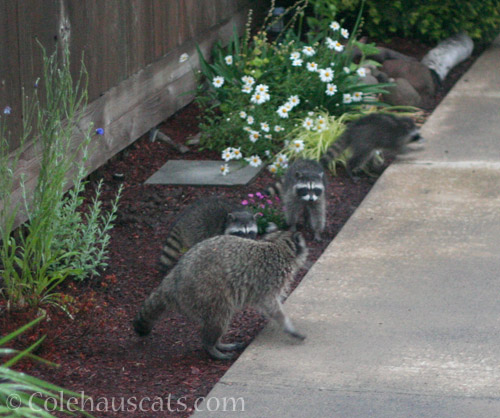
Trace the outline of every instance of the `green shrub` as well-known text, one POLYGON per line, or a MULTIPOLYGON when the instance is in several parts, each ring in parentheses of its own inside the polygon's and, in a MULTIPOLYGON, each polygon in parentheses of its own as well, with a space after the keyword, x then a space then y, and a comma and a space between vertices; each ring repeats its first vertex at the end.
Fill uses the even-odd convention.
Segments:
POLYGON ((201 126, 203 148, 222 151, 223 159, 228 160, 235 158, 234 150, 238 151, 238 158, 245 157, 253 166, 267 160, 283 146, 284 139, 309 112, 323 110, 333 115, 339 115, 359 109, 366 103, 377 104, 376 95, 384 91, 385 85, 370 85, 363 83, 365 60, 357 64, 352 62, 350 53, 355 42, 355 36, 335 22, 328 22, 328 31, 309 38, 306 43, 292 28, 282 34, 279 42, 268 40, 264 31, 259 32, 252 40, 241 42, 235 32, 228 46, 215 45, 213 52, 213 64, 207 63, 200 51, 201 71, 208 81, 208 85, 200 85, 197 99, 204 109, 201 126))
POLYGON ((85 164, 94 132, 92 125, 87 129, 81 144, 74 149, 72 138, 76 131, 87 102, 86 78, 84 68, 75 84, 70 73, 69 51, 65 50, 60 58, 56 53, 48 57, 43 49, 44 73, 41 83, 44 96, 39 99, 37 90, 31 99, 23 102, 23 132, 19 149, 13 156, 9 154, 8 142, 5 136, 5 124, 9 114, 4 112, 4 119, 0 121, 0 174, 5 175, 0 182, 0 237, 2 244, 0 252, 0 274, 3 279, 2 293, 9 301, 9 307, 21 308, 42 302, 59 303, 58 295, 52 291, 69 276, 82 279, 98 273, 97 269, 104 266, 111 227, 115 216, 119 194, 108 213, 104 214, 99 200, 100 186, 86 216, 79 213, 84 199, 80 196, 85 184, 84 178, 88 175, 85 164), (11 198, 14 182, 13 174, 24 145, 30 138, 34 143, 34 148, 40 151, 40 168, 34 191, 28 195, 21 177, 24 205, 12 206, 11 198), (29 220, 17 232, 13 230, 15 219, 22 209, 29 220), (76 186, 70 192, 65 192, 69 177, 76 186))
MULTIPOLYGON (((445 0, 366 0, 364 18, 363 31, 370 36, 380 39, 385 39, 396 36, 418 39, 428 43, 436 43, 460 31, 466 31, 474 40, 486 42, 490 41, 500 32, 500 0, 475 0, 467 1, 445 0)), ((354 19, 362 0, 334 0, 330 3, 336 6, 338 14, 337 18, 345 17, 348 21, 354 19)), ((310 4, 323 3, 323 0, 310 0, 310 4)))

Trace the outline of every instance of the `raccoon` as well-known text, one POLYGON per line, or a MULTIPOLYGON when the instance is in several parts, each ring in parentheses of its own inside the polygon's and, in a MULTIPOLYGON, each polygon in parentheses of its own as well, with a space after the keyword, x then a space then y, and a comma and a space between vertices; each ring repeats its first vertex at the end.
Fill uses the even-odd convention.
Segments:
POLYGON ((287 333, 298 339, 306 338, 296 331, 291 321, 282 310, 281 298, 297 269, 304 265, 308 251, 301 233, 286 231, 278 231, 264 236, 262 240, 256 241, 228 235, 214 237, 199 243, 189 250, 144 302, 133 323, 134 330, 141 336, 149 334, 155 321, 164 310, 177 308, 189 318, 201 322, 201 334, 203 347, 212 358, 224 360, 231 358, 233 354, 220 352, 242 348, 242 343, 224 344, 219 341, 227 329, 235 312, 247 306, 253 306, 266 315, 278 321, 287 333))
POLYGON ((412 142, 417 141, 422 139, 418 129, 411 118, 379 113, 380 114, 369 114, 349 124, 346 130, 340 137, 327 151, 320 161, 326 169, 329 163, 340 155, 349 147, 352 154, 347 163, 346 168, 348 175, 353 178, 353 172, 360 169, 373 158, 375 152, 379 150, 393 154, 402 153, 406 151, 406 145, 412 142))
POLYGON ((254 215, 244 208, 239 207, 220 197, 215 196, 205 199, 198 200, 183 211, 174 222, 167 236, 160 259, 160 267, 163 272, 168 271, 177 262, 181 255, 198 242, 217 235, 234 235, 246 238, 255 239, 257 235, 257 224, 254 215))
POLYGON ((303 159, 298 159, 289 167, 282 180, 266 190, 269 195, 278 194, 283 202, 283 206, 286 223, 295 231, 301 212, 305 212, 306 219, 314 234, 314 238, 317 242, 321 240, 321 234, 325 227, 326 213, 326 200, 325 196, 326 186, 323 169, 319 163, 313 160, 303 159))

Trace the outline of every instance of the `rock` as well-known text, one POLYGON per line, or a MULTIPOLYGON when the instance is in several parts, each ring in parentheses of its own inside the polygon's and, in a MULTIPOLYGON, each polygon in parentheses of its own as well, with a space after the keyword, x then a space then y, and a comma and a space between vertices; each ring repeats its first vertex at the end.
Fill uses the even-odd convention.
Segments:
POLYGON ((443 81, 450 70, 455 66, 469 57, 472 53, 474 46, 472 39, 465 33, 461 32, 441 42, 434 48, 425 55, 421 62, 423 64, 436 73, 441 81, 443 81))
MULTIPOLYGON (((377 49, 380 51, 376 54, 368 55, 367 58, 371 59, 380 63, 382 63, 387 60, 397 59, 407 61, 417 61, 416 58, 408 56, 388 48, 377 46, 377 49)), ((353 59, 356 60, 362 56, 361 52, 359 48, 355 47, 353 51, 353 59)))
POLYGON ((404 78, 397 78, 395 81, 395 86, 386 88, 390 93, 383 95, 383 101, 392 105, 400 106, 398 105, 420 107, 422 104, 422 98, 412 85, 404 78))
POLYGON ((392 60, 388 60, 383 63, 381 70, 391 78, 397 79, 399 78, 403 78, 407 80, 421 96, 433 97, 435 93, 435 86, 431 72, 429 68, 423 64, 417 61, 392 60))

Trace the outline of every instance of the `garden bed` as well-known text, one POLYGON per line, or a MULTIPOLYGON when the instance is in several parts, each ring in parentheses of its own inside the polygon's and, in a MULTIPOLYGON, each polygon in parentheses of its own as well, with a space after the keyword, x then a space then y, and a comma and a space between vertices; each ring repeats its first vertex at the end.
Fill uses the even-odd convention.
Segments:
MULTIPOLYGON (((219 154, 199 151, 194 148, 187 154, 180 154, 170 146, 160 141, 151 143, 145 135, 90 176, 87 193, 90 197, 98 179, 104 179, 103 201, 109 205, 120 184, 124 185, 116 225, 112 232, 109 265, 105 272, 88 283, 66 284, 64 292, 74 299, 74 320, 57 307, 47 308, 49 318, 25 339, 32 341, 46 333, 48 337, 37 354, 60 365, 58 369, 26 363, 20 367, 37 376, 92 397, 96 416, 123 416, 125 411, 139 417, 152 417, 152 412, 142 412, 126 403, 127 399, 151 399, 144 402, 145 409, 152 407, 151 401, 158 397, 170 402, 175 411, 161 416, 185 417, 191 415, 195 399, 206 395, 232 363, 212 360, 202 349, 197 327, 181 315, 169 313, 163 316, 149 337, 140 339, 132 332, 131 321, 145 297, 160 283, 162 277, 158 271, 158 261, 162 245, 172 219, 187 205, 199 198, 219 194, 235 201, 243 200, 249 193, 261 191, 275 179, 265 170, 247 187, 181 187, 143 184, 146 180, 169 159, 219 159, 219 154), (118 410, 123 398, 126 402, 121 410, 113 412, 111 401, 118 410), (124 180, 114 178, 116 173, 123 173, 124 180)), ((308 266, 312 265, 339 231, 371 188, 373 179, 366 177, 355 183, 340 169, 337 177, 328 176, 327 223, 322 242, 315 243, 309 231, 304 231, 310 250, 308 266)), ((193 103, 162 124, 161 130, 175 140, 183 143, 198 132, 198 108, 193 103)), ((249 343, 265 324, 263 318, 251 309, 237 315, 229 333, 229 339, 249 343)), ((477 51, 474 56, 451 71, 436 98, 435 106, 478 55, 477 51)), ((33 317, 37 312, 3 315, 1 326, 3 333, 16 328, 33 317)), ((396 39, 389 47, 419 58, 425 53, 427 47, 396 39)), ((308 270, 303 268, 295 279, 296 285, 308 270)), ((420 122, 427 116, 422 114, 420 122)))

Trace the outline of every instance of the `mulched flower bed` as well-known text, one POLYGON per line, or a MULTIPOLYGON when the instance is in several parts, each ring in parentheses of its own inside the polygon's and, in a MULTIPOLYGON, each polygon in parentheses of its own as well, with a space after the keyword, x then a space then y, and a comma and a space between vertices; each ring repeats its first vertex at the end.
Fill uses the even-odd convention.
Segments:
MULTIPOLYGON (((24 343, 32 342, 45 333, 48 337, 37 354, 61 365, 55 368, 25 362, 19 367, 34 375, 78 392, 82 391, 93 398, 93 409, 89 401, 85 408, 100 417, 131 415, 138 417, 165 416, 186 417, 192 414, 195 400, 206 395, 232 363, 212 360, 201 348, 198 328, 181 315, 169 313, 163 316, 149 337, 139 338, 132 332, 131 321, 143 299, 161 282, 157 261, 170 223, 177 213, 194 200, 216 194, 240 202, 250 193, 261 191, 275 179, 265 170, 247 187, 173 187, 157 185, 144 185, 144 181, 169 159, 219 159, 218 153, 198 152, 195 147, 187 154, 181 155, 169 145, 159 141, 152 143, 144 136, 91 175, 87 192, 90 197, 97 180, 103 178, 105 183, 104 200, 107 206, 121 183, 125 186, 116 224, 112 232, 109 265, 103 274, 86 283, 67 283, 63 290, 73 301, 71 307, 75 320, 70 320, 67 314, 54 307, 46 307, 50 319, 20 340, 24 343), (151 411, 159 407, 159 397, 164 403, 162 413, 151 411), (124 173, 124 180, 114 179, 115 173, 124 173)), ((363 178, 354 184, 341 169, 337 177, 328 176, 328 220, 322 243, 315 243, 307 230, 305 236, 310 247, 309 266, 313 264, 342 227, 372 187, 373 179, 363 178)), ((163 123, 160 130, 180 143, 196 134, 199 109, 191 104, 163 123)), ((251 309, 237 315, 227 339, 250 343, 265 324, 263 318, 251 309)), ((0 324, 3 333, 16 328, 34 317, 34 312, 3 315, 0 324)), ((436 97, 436 105, 477 56, 477 51, 474 57, 456 67, 450 74, 436 97)), ((389 47, 421 58, 427 47, 396 39, 389 47)), ((296 285, 308 270, 302 269, 296 279, 296 285)))

